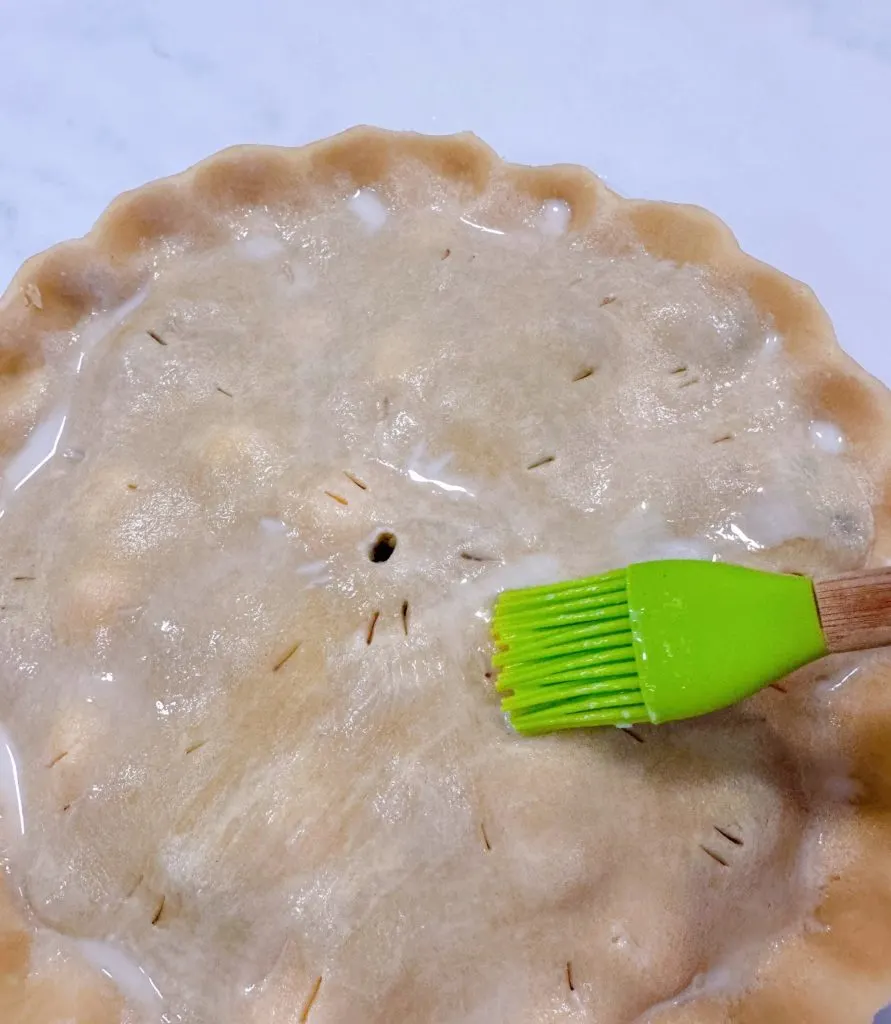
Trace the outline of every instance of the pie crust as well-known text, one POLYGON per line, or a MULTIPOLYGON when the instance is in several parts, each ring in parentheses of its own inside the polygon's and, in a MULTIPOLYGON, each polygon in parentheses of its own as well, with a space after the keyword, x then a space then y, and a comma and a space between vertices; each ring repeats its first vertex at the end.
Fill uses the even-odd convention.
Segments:
POLYGON ((724 714, 627 736, 611 730, 525 741, 508 734, 487 678, 482 610, 497 589, 643 557, 711 553, 777 569, 818 574, 891 558, 891 405, 886 391, 839 350, 828 319, 809 289, 742 253, 727 227, 699 208, 621 199, 584 168, 507 165, 474 136, 433 137, 360 128, 298 150, 241 146, 117 199, 87 236, 29 260, 0 302, 0 451, 4 460, 0 642, 0 749, 21 771, 22 804, 3 774, 0 828, 8 879, 0 901, 0 1019, 7 1021, 353 1021, 864 1022, 891 994, 891 661, 882 652, 824 662, 724 714), (54 436, 53 458, 22 483, 19 453, 40 428, 54 436), (290 447, 276 433, 289 406, 300 406, 290 447), (209 668, 188 645, 198 633, 223 667, 209 668))

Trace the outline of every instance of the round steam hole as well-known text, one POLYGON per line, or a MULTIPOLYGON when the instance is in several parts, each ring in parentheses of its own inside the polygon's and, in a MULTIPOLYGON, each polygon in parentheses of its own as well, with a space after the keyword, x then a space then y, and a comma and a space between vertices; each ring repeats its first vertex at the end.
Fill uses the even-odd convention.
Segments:
POLYGON ((375 539, 369 549, 369 559, 373 562, 385 562, 390 558, 394 551, 397 543, 397 537, 392 533, 387 531, 379 534, 375 539))

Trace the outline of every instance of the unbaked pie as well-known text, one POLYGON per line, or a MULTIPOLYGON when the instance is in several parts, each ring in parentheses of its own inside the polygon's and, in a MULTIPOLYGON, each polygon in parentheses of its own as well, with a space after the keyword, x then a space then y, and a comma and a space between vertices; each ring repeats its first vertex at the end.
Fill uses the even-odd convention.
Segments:
POLYGON ((884 655, 846 656, 797 674, 737 708, 694 722, 519 739, 504 723, 490 677, 487 621, 497 592, 662 556, 713 558, 816 575, 884 561, 891 553, 891 401, 837 346, 827 319, 808 289, 741 254, 727 228, 699 209, 621 200, 584 169, 507 166, 473 136, 437 138, 359 129, 303 149, 238 148, 117 200, 89 235, 28 262, 0 305, 0 563, 0 806, 6 882, 0 902, 0 1018, 5 1022, 280 1024, 343 1022, 865 1022, 891 990, 891 663, 884 655))

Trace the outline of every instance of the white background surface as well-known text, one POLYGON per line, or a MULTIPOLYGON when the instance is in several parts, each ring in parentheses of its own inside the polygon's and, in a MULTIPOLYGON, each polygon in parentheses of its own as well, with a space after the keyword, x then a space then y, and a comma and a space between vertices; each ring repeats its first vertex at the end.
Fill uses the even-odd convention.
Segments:
POLYGON ((553 2, 369 0, 0 0, 0 289, 25 257, 63 238, 83 233, 116 193, 188 165, 217 149, 240 141, 299 144, 361 122, 433 132, 473 129, 510 160, 538 163, 570 161, 589 165, 625 194, 701 203, 723 216, 749 251, 812 285, 831 313, 843 345, 871 371, 891 383, 891 2, 878 0, 566 0, 553 2))

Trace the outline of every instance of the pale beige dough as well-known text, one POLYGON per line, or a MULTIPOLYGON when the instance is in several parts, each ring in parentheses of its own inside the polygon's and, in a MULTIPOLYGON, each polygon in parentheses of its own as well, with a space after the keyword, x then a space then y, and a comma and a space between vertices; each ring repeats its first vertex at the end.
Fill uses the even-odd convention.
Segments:
POLYGON ((836 350, 827 321, 807 290, 742 256, 724 228, 700 211, 621 201, 583 170, 510 168, 470 137, 437 140, 360 130, 301 151, 236 150, 118 201, 90 237, 27 264, 0 307, 0 448, 7 453, 1 521, 0 718, 20 770, 25 836, 2 787, 0 830, 10 889, 0 910, 2 1021, 342 1022, 827 1020, 879 1005, 891 982, 891 961, 856 948, 888 936, 888 871, 875 871, 876 850, 888 841, 889 668, 883 656, 848 658, 808 671, 732 711, 693 723, 520 740, 504 725, 489 676, 488 614, 498 590, 599 571, 646 557, 711 557, 821 575, 888 557, 889 398, 836 350), (65 412, 58 453, 18 490, 9 470, 29 431, 65 412), (82 941, 111 943, 142 975, 110 985, 82 941), (817 444, 814 422, 840 430, 841 452, 817 444), (370 549, 385 531, 396 539, 390 559, 372 562, 370 549))

